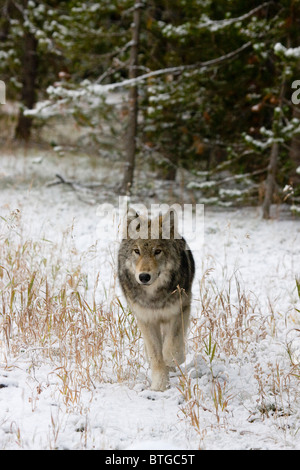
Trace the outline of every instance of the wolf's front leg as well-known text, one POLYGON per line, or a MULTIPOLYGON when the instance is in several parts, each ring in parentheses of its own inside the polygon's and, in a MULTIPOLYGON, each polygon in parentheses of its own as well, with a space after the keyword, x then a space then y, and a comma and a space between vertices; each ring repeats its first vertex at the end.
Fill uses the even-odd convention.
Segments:
POLYGON ((163 359, 162 348, 162 338, 159 324, 145 323, 139 321, 138 323, 141 330, 145 345, 146 350, 150 363, 151 370, 152 374, 152 382, 151 389, 158 391, 164 391, 169 385, 169 375, 167 367, 163 359))
POLYGON ((185 306, 179 314, 175 316, 167 323, 163 325, 163 357, 164 361, 168 367, 172 369, 182 363, 185 359, 185 339, 188 327, 189 321, 189 316, 190 310, 189 306, 185 306))

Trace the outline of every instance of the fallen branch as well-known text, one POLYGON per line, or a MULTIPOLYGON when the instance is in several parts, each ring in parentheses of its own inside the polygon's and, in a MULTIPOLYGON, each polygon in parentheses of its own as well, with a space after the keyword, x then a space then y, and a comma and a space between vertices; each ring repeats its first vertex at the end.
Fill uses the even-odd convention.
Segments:
POLYGON ((71 189, 77 190, 74 187, 75 184, 79 184, 72 181, 68 181, 64 179, 61 175, 57 174, 55 176, 57 177, 59 181, 56 181, 48 183, 47 186, 48 187, 54 186, 60 184, 66 184, 73 188, 71 189))
POLYGON ((80 191, 83 192, 89 192, 89 195, 94 194, 92 190, 92 186, 84 185, 78 182, 67 180, 59 174, 56 174, 56 178, 58 178, 58 181, 50 182, 47 185, 47 187, 50 187, 62 184, 68 185, 76 194, 79 200, 90 205, 95 205, 97 201, 93 200, 89 200, 83 199, 80 195, 80 191))

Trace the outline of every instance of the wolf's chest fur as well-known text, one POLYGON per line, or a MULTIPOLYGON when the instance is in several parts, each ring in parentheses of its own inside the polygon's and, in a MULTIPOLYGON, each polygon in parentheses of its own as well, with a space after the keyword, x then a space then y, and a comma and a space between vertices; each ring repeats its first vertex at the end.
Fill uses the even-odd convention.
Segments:
POLYGON ((124 292, 132 311, 138 320, 141 320, 147 323, 152 322, 167 322, 175 316, 180 315, 183 306, 188 302, 190 302, 190 295, 179 287, 176 284, 177 279, 170 280, 170 273, 161 273, 157 280, 154 284, 147 286, 141 286, 135 283, 134 289, 131 282, 123 283, 124 292))
POLYGON ((175 316, 180 315, 180 303, 178 299, 176 302, 168 303, 165 307, 159 308, 155 307, 155 308, 144 306, 139 303, 130 303, 131 308, 135 315, 137 319, 142 321, 146 323, 157 323, 155 322, 165 323, 171 320, 175 316))

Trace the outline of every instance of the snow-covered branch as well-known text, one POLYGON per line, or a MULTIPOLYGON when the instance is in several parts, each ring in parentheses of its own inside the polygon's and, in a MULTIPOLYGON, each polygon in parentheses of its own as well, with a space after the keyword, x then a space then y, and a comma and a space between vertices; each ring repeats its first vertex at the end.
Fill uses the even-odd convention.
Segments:
POLYGON ((273 2, 265 2, 259 6, 254 8, 240 17, 230 18, 222 20, 212 20, 208 17, 205 22, 201 23, 198 24, 197 29, 209 29, 213 32, 217 31, 218 30, 232 25, 233 24, 241 22, 249 18, 257 13, 261 10, 270 5, 273 2))
POLYGON ((285 46, 280 43, 276 43, 274 47, 275 54, 282 55, 288 59, 298 59, 299 61, 300 55, 300 47, 292 48, 286 48, 285 46))
MULTIPOLYGON (((64 100, 66 103, 70 101, 77 101, 87 96, 104 96, 113 91, 120 88, 125 88, 134 86, 150 78, 154 78, 160 76, 170 74, 179 74, 189 70, 198 69, 204 73, 209 68, 223 63, 232 59, 240 53, 251 46, 252 42, 248 42, 239 48, 229 53, 214 59, 208 61, 174 67, 170 67, 154 71, 141 75, 136 78, 123 80, 123 81, 104 85, 95 83, 93 84, 88 81, 84 81, 79 89, 73 90, 64 87, 63 85, 59 86, 52 86, 48 87, 47 92, 50 97, 54 98, 54 101, 60 101, 64 100)), ((47 100, 37 104, 36 109, 24 111, 24 114, 28 116, 35 116, 46 117, 48 112, 49 116, 56 112, 58 103, 47 100)))
POLYGON ((117 88, 127 87, 133 86, 145 80, 159 76, 163 75, 172 74, 178 74, 188 70, 199 69, 203 69, 204 72, 208 67, 216 66, 233 58, 246 49, 250 47, 253 44, 249 41, 239 48, 224 55, 217 58, 213 59, 203 62, 198 62, 194 64, 185 65, 161 69, 144 74, 134 79, 129 79, 116 83, 104 85, 90 85, 89 89, 97 94, 102 94, 108 91, 111 91, 117 88))
MULTIPOLYGON (((254 15, 266 7, 272 4, 274 2, 265 2, 246 13, 238 17, 224 19, 222 20, 213 20, 206 15, 203 15, 202 18, 195 26, 198 31, 204 30, 208 30, 212 32, 215 32, 228 27, 234 24, 240 23, 254 15)), ((184 36, 188 34, 191 24, 189 23, 177 26, 171 24, 167 24, 160 22, 163 27, 162 30, 164 34, 168 37, 173 35, 184 36)))

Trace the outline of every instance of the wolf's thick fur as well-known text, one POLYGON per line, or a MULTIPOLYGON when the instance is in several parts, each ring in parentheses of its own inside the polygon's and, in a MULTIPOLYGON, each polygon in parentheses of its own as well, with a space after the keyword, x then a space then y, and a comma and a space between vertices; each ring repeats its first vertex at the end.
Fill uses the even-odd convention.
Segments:
MULTIPOLYGON (((162 391, 169 386, 169 369, 184 361, 185 337, 189 322, 191 295, 191 289, 195 270, 194 259, 183 238, 174 238, 174 233, 177 233, 174 227, 174 218, 171 224, 170 239, 163 239, 161 230, 163 219, 160 216, 158 236, 156 239, 146 238, 131 239, 127 237, 121 243, 118 258, 118 273, 121 286, 128 303, 136 318, 144 340, 146 352, 149 360, 152 374, 152 389, 162 391)), ((136 214, 128 219, 128 223, 139 216, 136 214)))

